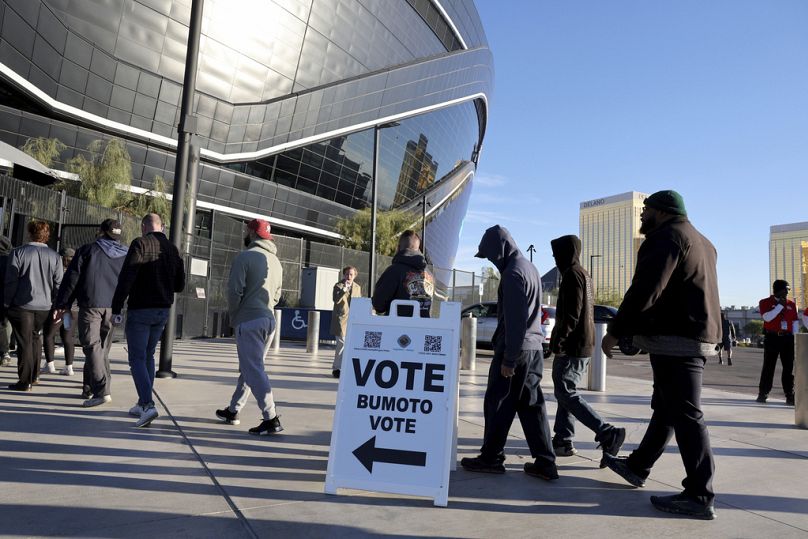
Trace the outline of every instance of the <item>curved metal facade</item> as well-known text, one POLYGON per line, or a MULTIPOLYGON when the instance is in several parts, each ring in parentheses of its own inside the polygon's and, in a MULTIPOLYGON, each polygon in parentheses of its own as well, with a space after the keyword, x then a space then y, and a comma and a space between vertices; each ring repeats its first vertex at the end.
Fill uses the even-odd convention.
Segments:
MULTIPOLYGON (((368 204, 374 125, 394 123, 382 132, 379 187, 381 209, 403 206, 425 196, 435 220, 444 212, 434 204, 450 202, 434 194, 438 185, 468 163, 475 165, 485 130, 493 72, 492 59, 476 9, 470 0, 240 0, 206 0, 195 106, 202 158, 199 206, 239 217, 268 216, 279 228, 308 235, 334 238, 334 221, 368 204)), ((126 140, 134 165, 134 185, 148 189, 157 174, 172 181, 190 0, 1 0, 0 5, 0 96, 0 139, 18 147, 31 136, 59 137, 69 148, 62 161, 85 149, 88 141, 115 135, 126 140)), ((442 234, 456 234, 459 224, 446 231, 442 234)))

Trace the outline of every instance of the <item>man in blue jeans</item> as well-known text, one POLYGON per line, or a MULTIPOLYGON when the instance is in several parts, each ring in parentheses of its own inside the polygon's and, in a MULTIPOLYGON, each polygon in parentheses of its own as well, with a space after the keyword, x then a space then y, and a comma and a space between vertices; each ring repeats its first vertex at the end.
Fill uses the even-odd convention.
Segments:
POLYGON ((558 405, 554 427, 553 447, 556 456, 567 457, 577 453, 573 443, 576 418, 596 434, 595 439, 606 454, 616 455, 625 439, 625 429, 605 423, 578 392, 577 387, 586 371, 594 346, 594 297, 591 277, 580 264, 581 242, 576 235, 566 235, 551 241, 552 252, 561 278, 556 309, 556 320, 551 337, 550 348, 555 357, 552 370, 554 392, 558 405))
POLYGON ((138 402, 129 411, 130 415, 139 416, 136 427, 147 427, 158 415, 152 396, 152 391, 155 373, 154 351, 166 324, 175 293, 181 292, 185 285, 184 264, 178 250, 164 235, 162 221, 159 215, 153 213, 145 216, 141 223, 142 236, 134 240, 130 246, 122 268, 112 303, 113 323, 117 325, 122 322, 121 312, 128 297, 128 312, 125 330, 127 341, 130 369, 138 395, 138 402))

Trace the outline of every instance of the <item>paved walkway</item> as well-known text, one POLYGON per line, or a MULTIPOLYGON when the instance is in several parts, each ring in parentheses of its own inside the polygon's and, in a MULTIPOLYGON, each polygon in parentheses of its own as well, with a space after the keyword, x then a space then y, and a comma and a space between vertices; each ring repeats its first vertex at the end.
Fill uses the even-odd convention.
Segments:
MULTIPOLYGON (((323 493, 337 380, 330 377, 331 349, 313 357, 291 343, 267 359, 285 432, 275 437, 251 437, 245 430, 259 423, 258 409, 251 402, 238 426, 223 425, 212 414, 227 402, 238 372, 234 345, 227 341, 178 341, 174 360, 179 379, 157 381, 160 417, 148 429, 135 429, 127 411, 136 399, 121 343, 113 348, 113 402, 96 409, 83 409, 79 397, 81 376, 44 375, 33 393, 0 392, 0 536, 154 537, 650 537, 808 537, 808 431, 793 427, 794 410, 778 404, 758 405, 747 396, 715 390, 704 390, 704 403, 717 463, 717 521, 705 522, 672 517, 652 509, 648 495, 677 493, 684 471, 673 443, 656 467, 645 489, 632 489, 611 471, 598 469, 599 454, 589 431, 579 431, 579 456, 559 460, 561 479, 551 484, 525 475, 521 470, 529 454, 517 424, 508 445, 507 475, 477 475, 460 470, 452 473, 449 508, 434 508, 430 500, 357 491, 330 496, 323 493)), ((627 450, 638 444, 649 418, 649 382, 609 376, 607 393, 587 395, 591 403, 609 421, 628 428, 627 450)), ((459 456, 476 455, 482 433, 481 411, 487 365, 483 361, 475 373, 462 372, 459 456)), ((0 369, 0 388, 15 380, 13 366, 0 369)), ((548 394, 549 371, 543 384, 548 394)))

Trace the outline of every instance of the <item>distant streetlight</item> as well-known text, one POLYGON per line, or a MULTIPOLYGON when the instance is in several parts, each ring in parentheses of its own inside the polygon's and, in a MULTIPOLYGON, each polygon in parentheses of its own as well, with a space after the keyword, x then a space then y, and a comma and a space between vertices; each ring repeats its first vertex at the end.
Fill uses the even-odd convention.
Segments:
POLYGON ((603 256, 599 254, 592 254, 594 255, 590 255, 590 262, 589 266, 590 272, 589 271, 591 279, 592 277, 593 283, 593 294, 595 290, 595 288, 594 284, 595 282, 593 271, 593 262, 595 258, 600 258, 603 256))
POLYGON ((533 253, 537 251, 532 243, 527 249, 528 254, 529 253, 530 261, 532 264, 533 260, 533 253))

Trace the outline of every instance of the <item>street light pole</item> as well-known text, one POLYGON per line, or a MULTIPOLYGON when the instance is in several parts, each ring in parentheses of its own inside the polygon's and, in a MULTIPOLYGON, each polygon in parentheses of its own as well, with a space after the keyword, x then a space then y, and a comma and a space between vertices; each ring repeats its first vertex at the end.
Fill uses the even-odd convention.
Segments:
MULTIPOLYGON (((196 116, 192 113, 198 62, 204 0, 192 0, 182 96, 178 143, 173 190, 170 236, 170 240, 182 253, 183 233, 183 212, 187 185, 191 140, 196 131, 196 116)), ((173 378, 177 375, 172 369, 172 354, 176 331, 176 301, 171 306, 162 338, 159 363, 159 368, 156 374, 157 378, 173 378)))
POLYGON ((529 257, 531 264, 533 261, 533 253, 537 251, 532 243, 527 249, 527 251, 529 254, 530 259, 529 257))

